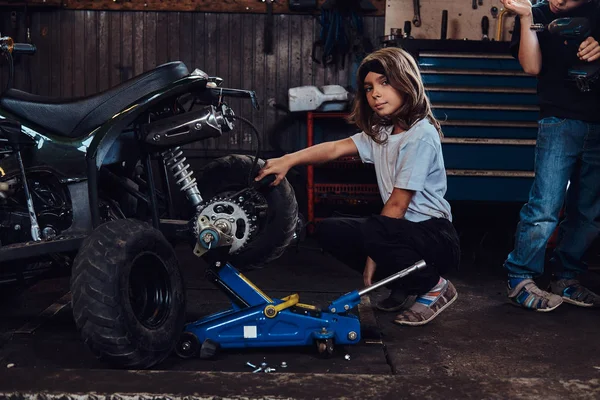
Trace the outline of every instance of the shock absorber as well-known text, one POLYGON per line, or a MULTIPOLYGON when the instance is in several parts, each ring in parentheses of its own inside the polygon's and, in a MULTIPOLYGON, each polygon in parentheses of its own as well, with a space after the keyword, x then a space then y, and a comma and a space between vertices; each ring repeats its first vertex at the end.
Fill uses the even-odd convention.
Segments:
POLYGON ((189 170, 190 166, 186 161, 186 157, 184 157, 182 149, 179 146, 162 153, 163 158, 166 165, 170 170, 176 180, 176 183, 180 186, 180 190, 185 193, 188 199, 195 207, 202 203, 203 200, 197 186, 196 179, 192 177, 193 171, 189 170))

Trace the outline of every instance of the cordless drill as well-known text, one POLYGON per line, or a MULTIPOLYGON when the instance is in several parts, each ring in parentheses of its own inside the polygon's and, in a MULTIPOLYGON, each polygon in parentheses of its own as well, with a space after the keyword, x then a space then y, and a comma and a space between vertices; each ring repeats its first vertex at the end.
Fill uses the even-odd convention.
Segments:
MULTIPOLYGON (((557 35, 570 42, 574 42, 578 45, 591 35, 591 25, 589 19, 581 17, 574 18, 567 17, 555 19, 549 25, 539 24, 532 24, 530 28, 538 33, 546 30, 551 34, 557 35)), ((593 62, 581 62, 568 69, 568 77, 575 81, 580 91, 585 92, 591 91, 592 84, 597 81, 600 76, 600 59, 593 62)))

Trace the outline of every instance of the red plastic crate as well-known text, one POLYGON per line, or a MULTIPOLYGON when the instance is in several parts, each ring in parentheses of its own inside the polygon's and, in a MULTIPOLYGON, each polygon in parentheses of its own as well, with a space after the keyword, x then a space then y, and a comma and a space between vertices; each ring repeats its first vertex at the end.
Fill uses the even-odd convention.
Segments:
POLYGON ((328 183, 324 184, 315 184, 314 187, 315 202, 319 203, 340 204, 368 204, 382 201, 381 200, 379 190, 377 184, 335 184, 328 183))

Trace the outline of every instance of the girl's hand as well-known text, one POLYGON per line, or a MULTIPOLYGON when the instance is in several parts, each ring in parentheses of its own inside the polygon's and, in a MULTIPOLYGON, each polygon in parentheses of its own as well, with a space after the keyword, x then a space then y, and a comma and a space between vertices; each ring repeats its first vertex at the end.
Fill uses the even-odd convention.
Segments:
POLYGON ((367 260, 363 274, 364 285, 367 287, 372 285, 372 281, 376 268, 376 263, 369 257, 368 256, 367 260))
POLYGON ((515 13, 521 17, 527 17, 532 15, 532 3, 528 0, 501 0, 501 2, 505 8, 515 13))
POLYGON ((579 47, 577 55, 579 59, 584 61, 591 62, 596 60, 600 58, 600 45, 597 40, 590 36, 583 41, 579 47))
POLYGON ((269 175, 275 175, 275 180, 269 186, 277 186, 285 177, 285 176, 291 167, 284 157, 279 157, 281 158, 276 158, 267 160, 264 165, 255 178, 255 181, 258 181, 265 177, 269 175))

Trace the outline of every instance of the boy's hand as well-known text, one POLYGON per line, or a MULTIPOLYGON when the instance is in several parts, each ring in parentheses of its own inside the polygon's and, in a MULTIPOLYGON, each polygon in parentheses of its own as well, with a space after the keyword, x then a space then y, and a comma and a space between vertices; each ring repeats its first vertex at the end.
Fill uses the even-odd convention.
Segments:
POLYGON ((501 2, 505 8, 515 13, 521 17, 527 17, 532 15, 532 3, 528 0, 501 0, 501 2))
POLYGON ((597 40, 590 36, 583 41, 579 47, 577 54, 580 60, 591 62, 596 60, 600 58, 600 46, 597 40))
POLYGON ((269 186, 277 186, 285 177, 285 176, 291 167, 283 156, 279 158, 276 158, 267 160, 264 165, 255 178, 255 181, 259 181, 266 176, 271 175, 275 175, 275 180, 269 186))
POLYGON ((368 256, 367 260, 363 274, 364 285, 367 287, 372 285, 372 281, 376 268, 376 263, 369 257, 368 256))

